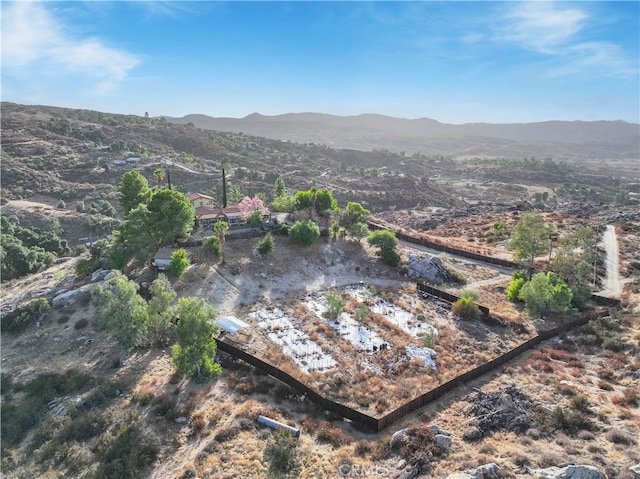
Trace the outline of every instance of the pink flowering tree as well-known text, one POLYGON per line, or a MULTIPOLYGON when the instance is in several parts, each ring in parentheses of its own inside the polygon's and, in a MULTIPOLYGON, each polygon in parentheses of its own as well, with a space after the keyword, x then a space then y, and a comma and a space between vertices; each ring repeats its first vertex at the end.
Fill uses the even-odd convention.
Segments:
POLYGON ((240 211, 245 218, 248 223, 254 225, 259 225, 262 220, 262 215, 265 208, 262 200, 256 196, 252 198, 245 196, 242 201, 238 205, 240 211))

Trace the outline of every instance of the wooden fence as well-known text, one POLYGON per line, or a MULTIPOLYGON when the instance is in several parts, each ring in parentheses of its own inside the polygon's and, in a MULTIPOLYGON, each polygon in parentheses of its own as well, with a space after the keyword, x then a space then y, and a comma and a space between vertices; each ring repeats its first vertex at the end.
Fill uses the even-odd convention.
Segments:
POLYGON ((481 261, 487 263, 515 269, 523 269, 522 265, 512 261, 480 254, 473 252, 449 246, 440 242, 436 242, 428 239, 412 236, 402 232, 400 229, 395 229, 369 220, 368 225, 371 230, 376 230, 385 229, 394 231, 396 237, 400 240, 430 248, 445 252, 451 254, 481 261))
POLYGON ((544 331, 513 349, 494 359, 460 375, 423 394, 404 404, 381 418, 373 417, 340 403, 334 401, 325 397, 288 373, 260 358, 245 351, 231 342, 222 338, 217 340, 218 348, 227 353, 252 365, 304 394, 311 400, 324 409, 361 424, 375 431, 380 431, 388 427, 408 414, 417 410, 456 388, 472 380, 476 379, 501 366, 542 342, 551 338, 563 332, 585 324, 589 321, 603 315, 596 313, 592 313, 552 329, 544 331))
MULTIPOLYGON (((449 293, 445 291, 435 288, 420 280, 417 284, 417 290, 422 293, 442 299, 447 302, 453 304, 461 298, 460 297, 449 293)), ((485 319, 489 318, 490 314, 490 310, 485 306, 477 305, 480 310, 483 317, 485 319)))

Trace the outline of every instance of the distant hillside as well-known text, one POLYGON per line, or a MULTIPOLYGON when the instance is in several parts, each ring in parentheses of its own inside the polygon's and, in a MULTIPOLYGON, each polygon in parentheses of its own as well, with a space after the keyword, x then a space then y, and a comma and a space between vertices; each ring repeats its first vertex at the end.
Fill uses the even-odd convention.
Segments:
POLYGON ((179 118, 165 117, 167 121, 180 124, 192 123, 200 128, 237 133, 241 132, 270 138, 300 142, 325 144, 337 148, 349 148, 362 150, 385 149, 398 152, 403 151, 410 153, 443 154, 458 156, 527 156, 581 159, 616 158, 640 158, 640 125, 617 121, 556 121, 510 124, 469 123, 460 125, 446 124, 427 118, 409 120, 372 114, 345 117, 313 113, 302 113, 266 116, 255 113, 241 119, 229 118, 216 118, 200 114, 192 114, 179 118))

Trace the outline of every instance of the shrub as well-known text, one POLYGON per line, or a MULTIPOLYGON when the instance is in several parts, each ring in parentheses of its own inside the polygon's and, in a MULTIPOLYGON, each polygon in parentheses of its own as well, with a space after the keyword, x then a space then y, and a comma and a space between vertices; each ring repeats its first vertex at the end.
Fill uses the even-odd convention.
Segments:
POLYGON ((60 199, 57 204, 57 208, 60 209, 65 209, 66 207, 66 202, 64 200, 60 199))
POLYGON ((3 314, 1 318, 0 329, 2 332, 19 333, 25 330, 30 325, 34 323, 44 314, 48 313, 50 309, 50 306, 47 300, 43 298, 37 298, 32 300, 25 305, 10 312, 3 314))
POLYGON ((341 446, 352 442, 352 437, 345 433, 340 427, 332 425, 329 421, 321 421, 317 430, 317 437, 318 441, 325 442, 337 446, 341 446))
POLYGON ((84 201, 81 200, 76 202, 76 211, 79 212, 84 212, 85 208, 85 204, 84 201))
POLYGON ((434 334, 432 330, 429 330, 424 333, 422 337, 423 343, 424 346, 428 348, 433 348, 435 345, 435 338, 434 334))
POLYGON ((588 400, 583 396, 574 396, 570 402, 570 407, 575 410, 580 412, 589 414, 591 411, 588 400))
POLYGON ((269 477, 281 477, 296 468, 298 464, 297 453, 297 440, 286 430, 278 429, 274 431, 272 438, 267 444, 264 451, 264 459, 269 465, 269 477))
POLYGON ((626 431, 619 429, 612 429, 607 432, 606 437, 609 441, 616 444, 631 445, 635 444, 635 440, 634 440, 633 436, 626 431))
POLYGON ((142 435, 138 425, 134 424, 123 425, 117 428, 112 438, 103 441, 107 444, 102 446, 98 452, 98 458, 100 465, 95 477, 118 477, 125 478, 144 477, 143 470, 156 459, 159 452, 157 446, 149 443, 142 435))
POLYGON ((511 301, 520 301, 520 292, 522 288, 526 282, 526 280, 522 278, 516 278, 511 281, 506 290, 507 294, 507 298, 511 301))
POLYGON ((135 392, 131 398, 131 402, 143 406, 150 405, 154 398, 154 394, 151 392, 135 392))
POLYGON ((333 293, 328 293, 326 296, 328 307, 325 312, 325 316, 332 319, 336 319, 344 309, 346 302, 344 299, 337 294, 333 293))
POLYGON ((457 316, 463 319, 470 320, 474 320, 479 318, 481 314, 480 310, 473 300, 472 298, 464 298, 464 297, 457 300, 452 306, 452 312, 457 316))
POLYGON ((187 256, 187 252, 183 249, 179 249, 172 253, 170 263, 168 269, 170 273, 177 277, 181 277, 184 273, 187 268, 190 264, 189 260, 187 256))
POLYGON ((460 297, 463 298, 469 298, 473 300, 475 302, 477 302, 479 298, 479 294, 477 290, 468 288, 463 288, 460 293, 460 297))
POLYGON ((589 417, 585 416, 582 412, 571 409, 564 409, 558 406, 553 411, 548 418, 548 423, 551 428, 563 431, 569 434, 574 434, 581 430, 592 430, 594 427, 593 421, 589 417))
POLYGON ((310 246, 320 234, 319 228, 315 222, 308 220, 304 221, 298 221, 289 229, 289 236, 292 241, 303 246, 310 246))
POLYGON ((640 402, 640 396, 638 392, 628 387, 624 392, 622 396, 615 396, 612 398, 612 402, 617 405, 621 406, 630 407, 637 407, 640 402))
POLYGON ((206 239, 203 244, 204 250, 216 256, 220 256, 222 249, 222 245, 220 239, 216 236, 211 236, 206 239))
POLYGON ((260 240, 257 246, 258 251, 261 255, 265 256, 273 252, 275 246, 275 242, 272 233, 268 231, 264 238, 260 240))

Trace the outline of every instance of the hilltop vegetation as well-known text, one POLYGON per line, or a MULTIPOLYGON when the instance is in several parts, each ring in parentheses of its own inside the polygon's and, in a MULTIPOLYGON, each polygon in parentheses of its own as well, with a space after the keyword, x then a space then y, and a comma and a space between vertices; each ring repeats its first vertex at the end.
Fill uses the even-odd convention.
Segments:
POLYGON ((80 256, 60 261, 45 271, 3 282, 3 313, 2 468, 7 477, 153 477, 168 479, 195 477, 332 477, 343 471, 378 471, 386 477, 430 469, 434 478, 489 462, 498 462, 505 476, 535 477, 521 469, 581 462, 598 466, 611 478, 626 478, 629 465, 638 462, 637 382, 640 364, 638 214, 633 163, 616 169, 549 158, 454 158, 443 155, 344 150, 204 130, 143 117, 2 104, 2 245, 42 262, 26 263, 25 274, 72 250, 80 256), (627 279, 622 308, 558 338, 437 400, 403 420, 406 435, 392 447, 391 430, 375 434, 322 410, 292 388, 215 349, 213 317, 236 316, 250 323, 250 332, 230 338, 330 397, 369 413, 382 414, 420 394, 517 346, 544 329, 579 316, 574 306, 600 316, 604 311, 583 302, 604 272, 596 242, 604 224, 616 223, 620 241, 621 270, 627 279), (198 260, 192 265, 181 248, 171 275, 160 276, 146 261, 156 248, 188 236, 193 211, 183 194, 198 191, 221 201, 222 167, 226 172, 229 203, 245 200, 249 213, 265 204, 293 214, 291 224, 263 238, 228 240, 228 228, 217 228, 202 246, 186 247, 198 260), (441 288, 461 297, 452 305, 417 295, 415 281, 406 276, 409 256, 423 253, 398 241, 393 231, 412 232, 446 245, 511 259, 514 253, 526 266, 551 267, 559 274, 518 272, 512 276, 499 268, 441 254, 433 260, 448 274, 441 288), (303 372, 312 360, 299 362, 276 338, 293 337, 303 353, 317 354, 314 345, 337 365, 333 370, 303 372), (261 414, 302 429, 301 439, 275 435, 255 422, 261 414), (349 341, 349 333, 385 339, 369 350, 349 341), (369 234, 366 221, 371 213, 388 228, 369 234), (428 347, 434 368, 407 352, 428 347), (526 421, 508 428, 513 403, 526 421), (489 305, 495 322, 484 319, 477 305, 489 305), (501 405, 498 425, 488 404, 499 400, 501 405), (103 270, 92 279, 94 270, 118 267, 128 275, 103 270), (469 410, 483 416, 470 426, 469 410), (492 394, 478 394, 472 408, 474 386, 492 394), (75 302, 54 301, 76 292, 75 302))

